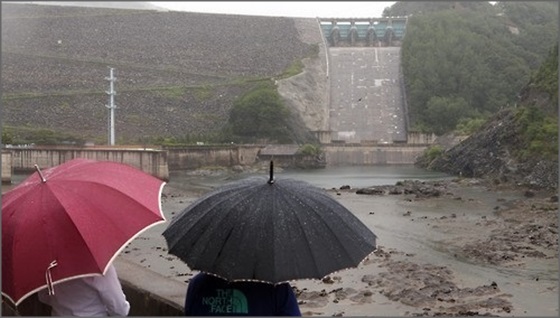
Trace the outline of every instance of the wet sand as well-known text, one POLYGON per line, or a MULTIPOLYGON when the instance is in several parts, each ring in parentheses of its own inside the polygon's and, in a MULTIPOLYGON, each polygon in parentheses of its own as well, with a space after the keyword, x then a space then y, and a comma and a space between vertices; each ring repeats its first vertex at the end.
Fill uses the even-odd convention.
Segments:
MULTIPOLYGON (((558 316, 558 217, 557 204, 550 193, 528 192, 523 189, 492 189, 471 180, 464 182, 450 182, 421 185, 422 189, 405 194, 395 187, 376 187, 374 194, 356 194, 356 189, 340 190, 328 190, 335 198, 352 211, 378 235, 378 249, 356 268, 334 273, 323 280, 292 281, 304 316, 474 316, 478 315, 499 316, 558 316)), ((168 222, 147 230, 127 246, 120 257, 138 263, 171 279, 187 282, 193 273, 184 263, 168 253, 162 233, 168 222)), ((162 206, 168 221, 202 194, 183 190, 169 184, 164 187, 162 206)))

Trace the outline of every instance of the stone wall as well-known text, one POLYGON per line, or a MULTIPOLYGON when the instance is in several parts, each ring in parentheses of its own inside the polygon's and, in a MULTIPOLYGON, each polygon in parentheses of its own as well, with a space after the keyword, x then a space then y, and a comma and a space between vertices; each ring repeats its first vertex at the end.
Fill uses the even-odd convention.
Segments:
POLYGON ((12 156, 11 152, 6 151, 2 151, 1 156, 1 179, 3 184, 6 183, 11 183, 12 173, 13 170, 12 165, 12 156))

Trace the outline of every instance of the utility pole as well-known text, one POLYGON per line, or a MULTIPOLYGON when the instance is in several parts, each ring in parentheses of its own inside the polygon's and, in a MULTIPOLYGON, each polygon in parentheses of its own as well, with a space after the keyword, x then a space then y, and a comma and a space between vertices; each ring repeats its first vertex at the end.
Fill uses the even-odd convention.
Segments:
POLYGON ((109 110, 109 129, 108 134, 109 138, 108 143, 109 145, 114 146, 115 142, 114 111, 116 108, 114 101, 114 96, 117 94, 114 90, 114 82, 116 81, 116 77, 113 76, 113 68, 110 68, 110 75, 111 76, 104 78, 110 82, 110 90, 105 92, 109 95, 109 105, 105 105, 109 110))

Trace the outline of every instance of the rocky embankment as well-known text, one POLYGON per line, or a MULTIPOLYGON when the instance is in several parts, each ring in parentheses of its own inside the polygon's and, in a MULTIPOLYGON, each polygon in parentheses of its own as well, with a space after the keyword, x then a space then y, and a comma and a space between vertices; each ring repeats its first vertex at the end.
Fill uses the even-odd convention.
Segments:
POLYGON ((432 170, 445 172, 453 175, 472 178, 484 178, 490 180, 496 184, 506 184, 530 186, 537 188, 558 189, 558 160, 547 160, 543 158, 534 157, 524 161, 518 160, 515 154, 520 149, 525 146, 520 137, 520 130, 513 110, 508 109, 500 112, 481 129, 457 145, 447 150, 440 156, 431 161, 424 157, 417 160, 417 165, 432 170))

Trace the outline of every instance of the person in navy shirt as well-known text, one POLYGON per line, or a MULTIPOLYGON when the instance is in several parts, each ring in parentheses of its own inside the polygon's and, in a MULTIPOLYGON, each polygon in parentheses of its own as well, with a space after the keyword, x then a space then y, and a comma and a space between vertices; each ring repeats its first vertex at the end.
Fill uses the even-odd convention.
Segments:
POLYGON ((301 316, 301 314, 296 297, 289 283, 283 283, 275 285, 263 282, 247 281, 239 281, 231 282, 209 274, 199 273, 190 280, 187 290, 184 310, 186 316, 301 316))

